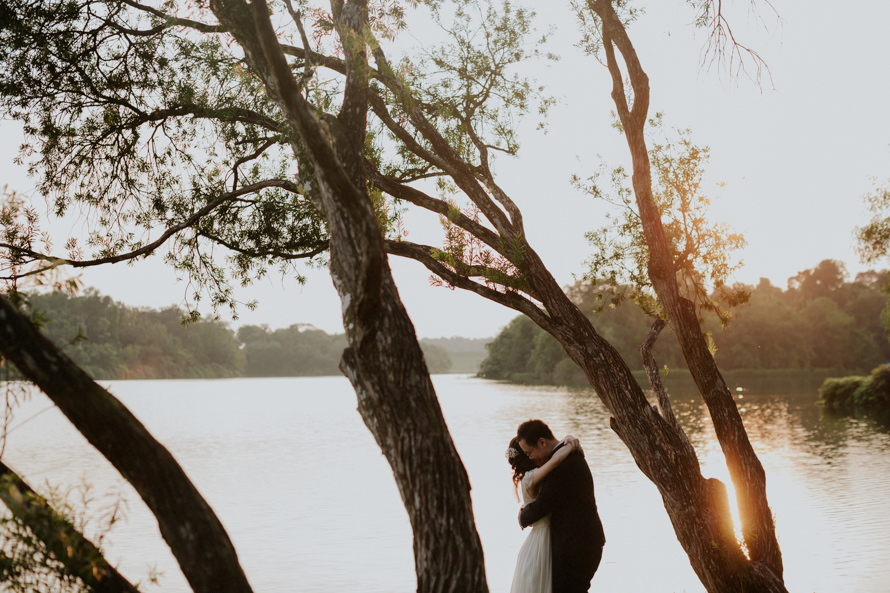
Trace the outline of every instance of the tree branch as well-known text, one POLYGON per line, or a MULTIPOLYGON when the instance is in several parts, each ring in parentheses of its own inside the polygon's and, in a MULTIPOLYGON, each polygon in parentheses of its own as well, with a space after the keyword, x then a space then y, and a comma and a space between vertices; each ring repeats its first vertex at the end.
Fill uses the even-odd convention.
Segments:
POLYGON ((15 253, 27 255, 35 260, 51 262, 47 266, 38 268, 24 273, 2 278, 7 280, 26 277, 43 273, 58 266, 66 265, 76 268, 84 268, 107 264, 112 264, 130 260, 149 255, 175 234, 193 225, 221 205, 240 196, 258 191, 270 187, 279 187, 295 193, 300 193, 299 188, 291 182, 286 180, 273 179, 245 186, 240 189, 218 196, 183 221, 169 228, 156 240, 146 245, 127 253, 88 260, 74 260, 42 254, 26 248, 5 243, 0 243, 0 248, 5 248, 15 253))
POLYGON ((365 165, 366 174, 369 181, 383 191, 398 199, 403 200, 445 217, 454 224, 465 230, 480 240, 488 246, 509 260, 509 255, 502 252, 503 242, 497 233, 491 230, 457 210, 445 201, 433 197, 411 186, 399 183, 376 170, 370 162, 366 160, 365 165))
POLYGON ((133 0, 120 0, 124 3, 132 7, 165 20, 165 23, 148 31, 136 31, 124 29, 123 27, 115 26, 115 28, 131 35, 148 36, 159 32, 165 29, 177 26, 188 27, 204 33, 224 33, 228 30, 219 24, 213 25, 187 19, 171 16, 155 8, 140 3, 133 0))
POLYGON ((170 547, 190 585, 196 593, 251 593, 251 589, 238 561, 236 552, 222 525, 173 457, 146 429, 119 400, 97 384, 43 335, 4 298, 0 296, 0 354, 13 362, 22 374, 37 385, 84 436, 134 487, 158 521, 161 533, 170 547))
POLYGON ((46 546, 46 550, 63 566, 66 573, 76 577, 94 593, 138 593, 137 589, 108 562, 100 550, 71 524, 69 520, 55 511, 47 500, 36 492, 10 468, 0 461, 0 497, 16 519, 26 526, 46 546))
POLYGON ((501 292, 476 282, 465 276, 457 273, 441 262, 433 257, 432 253, 437 250, 433 247, 411 243, 406 241, 385 240, 386 251, 391 254, 415 260, 422 264, 435 275, 443 279, 451 286, 472 292, 489 300, 515 310, 526 315, 546 331, 551 332, 555 331, 556 327, 547 313, 532 301, 511 290, 501 292))
POLYGON ((643 343, 640 347, 640 352, 649 382, 655 392, 661 414, 678 435, 683 443, 687 453, 695 457, 695 452, 685 432, 679 423, 673 411, 669 396, 663 384, 652 349, 661 332, 666 326, 666 321, 660 317, 656 317, 643 343))

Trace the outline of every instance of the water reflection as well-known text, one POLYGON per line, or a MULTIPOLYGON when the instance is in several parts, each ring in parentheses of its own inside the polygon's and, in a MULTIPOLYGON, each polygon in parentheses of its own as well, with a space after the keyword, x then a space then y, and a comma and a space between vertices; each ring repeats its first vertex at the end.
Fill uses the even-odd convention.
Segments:
MULTIPOLYGON (((322 592, 351 589, 367 593, 415 590, 410 528, 388 465, 356 412, 355 398, 345 378, 324 378, 205 381, 142 381, 112 383, 112 388, 179 461, 219 515, 230 534, 256 592, 293 590, 322 592)), ((471 480, 474 511, 483 544, 491 592, 508 591, 517 552, 525 536, 516 521, 518 508, 503 453, 519 422, 535 417, 545 419, 559 433, 580 435, 596 481, 597 498, 608 541, 592 591, 639 593, 701 592, 701 587, 675 537, 656 488, 640 473, 625 446, 609 428, 607 411, 591 391, 508 385, 455 376, 434 378, 444 414, 471 480)), ((778 394, 749 389, 736 395, 750 438, 767 472, 768 491, 784 555, 788 590, 865 593, 884 591, 890 574, 884 560, 890 551, 890 518, 882 511, 890 490, 890 429, 872 418, 834 418, 815 405, 815 391, 778 394)), ((76 483, 85 475, 99 490, 117 487, 121 479, 55 411, 41 414, 12 432, 3 459, 33 482, 76 483)), ((134 580, 146 574, 146 565, 157 565, 165 574, 161 590, 177 593, 188 590, 150 515, 128 486, 121 486, 130 501, 130 519, 111 533, 111 556, 134 580)), ((698 453, 706 476, 729 481, 707 412, 693 390, 669 383, 675 410, 698 453)), ((19 423, 47 406, 39 396, 16 416, 19 423)))

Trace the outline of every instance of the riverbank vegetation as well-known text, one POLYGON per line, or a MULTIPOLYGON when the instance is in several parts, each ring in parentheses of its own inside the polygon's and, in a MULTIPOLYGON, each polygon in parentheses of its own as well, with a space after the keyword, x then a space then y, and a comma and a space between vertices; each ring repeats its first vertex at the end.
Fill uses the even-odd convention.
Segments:
POLYGON ((890 413, 890 364, 885 364, 875 368, 868 376, 849 376, 838 378, 829 378, 825 380, 819 391, 821 403, 827 408, 837 413, 846 414, 857 412, 871 412, 890 413))
MULTIPOLYGON (((177 307, 158 309, 129 307, 88 288, 79 297, 60 292, 29 295, 28 308, 43 332, 77 364, 95 379, 153 379, 309 376, 340 375, 339 360, 347 344, 345 334, 329 334, 312 326, 300 324, 274 330, 266 326, 246 325, 234 330, 226 323, 215 320, 199 320, 184 325, 185 312, 177 307)), ((431 373, 474 372, 484 355, 484 340, 443 339, 422 342, 425 358, 431 373), (449 350, 453 351, 458 364, 453 363, 449 350)))
MULTIPOLYGON (((715 358, 722 371, 808 371, 822 377, 851 373, 862 374, 890 359, 890 347, 881 314, 888 298, 883 287, 887 280, 887 272, 862 272, 849 282, 842 263, 826 259, 812 269, 803 271, 788 280, 788 288, 783 290, 763 278, 757 286, 750 287, 749 302, 735 309, 730 324, 723 329, 715 315, 705 316, 705 328, 710 334, 715 358)), ((519 382, 573 385, 585 385, 586 380, 553 338, 524 317, 516 317, 489 345, 489 354, 480 367, 480 376, 519 382)), ((635 371, 643 372, 639 348, 649 330, 651 320, 631 302, 602 307, 602 293, 597 288, 578 284, 569 291, 571 297, 618 350, 635 371)), ((656 362, 668 373, 686 369, 685 360, 669 326, 654 347, 656 362)))

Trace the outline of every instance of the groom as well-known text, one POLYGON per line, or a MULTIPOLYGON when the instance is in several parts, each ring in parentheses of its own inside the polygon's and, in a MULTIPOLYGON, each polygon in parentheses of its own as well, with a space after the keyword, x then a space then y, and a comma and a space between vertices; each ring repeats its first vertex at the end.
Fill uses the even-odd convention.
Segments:
MULTIPOLYGON (((592 578, 600 563, 605 539, 595 500, 592 476, 583 454, 573 452, 544 479, 536 500, 525 506, 520 513, 519 521, 523 529, 550 513, 552 553, 553 593, 583 593, 588 591, 592 578)), ((520 447, 537 466, 542 466, 562 444, 555 439, 553 433, 542 420, 530 420, 519 425, 517 436, 520 447)))

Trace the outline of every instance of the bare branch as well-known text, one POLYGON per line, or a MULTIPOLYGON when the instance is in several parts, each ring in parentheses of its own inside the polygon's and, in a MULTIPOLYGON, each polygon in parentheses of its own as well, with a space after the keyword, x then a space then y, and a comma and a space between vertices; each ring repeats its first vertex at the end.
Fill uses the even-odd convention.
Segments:
POLYGON ((191 28, 204 33, 222 33, 228 30, 220 24, 213 25, 187 19, 171 16, 153 7, 147 6, 133 0, 120 0, 124 3, 134 8, 151 14, 165 20, 165 23, 148 31, 140 31, 126 30, 120 26, 115 26, 117 29, 132 35, 145 36, 149 36, 171 27, 179 26, 191 28))

